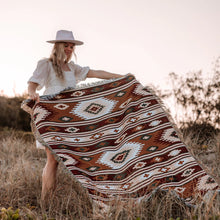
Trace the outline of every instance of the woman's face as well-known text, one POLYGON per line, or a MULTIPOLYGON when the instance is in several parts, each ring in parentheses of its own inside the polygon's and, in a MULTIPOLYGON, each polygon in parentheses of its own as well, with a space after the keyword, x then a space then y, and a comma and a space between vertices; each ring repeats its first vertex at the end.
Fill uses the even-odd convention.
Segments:
POLYGON ((68 58, 71 57, 72 54, 74 50, 74 44, 72 43, 68 43, 67 41, 64 45, 64 51, 68 58))

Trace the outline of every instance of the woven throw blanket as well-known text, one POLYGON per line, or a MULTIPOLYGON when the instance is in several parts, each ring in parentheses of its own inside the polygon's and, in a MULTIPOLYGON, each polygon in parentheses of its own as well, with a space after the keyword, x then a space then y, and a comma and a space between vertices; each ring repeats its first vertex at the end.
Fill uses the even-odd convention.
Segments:
POLYGON ((172 189, 187 203, 192 203, 194 193, 204 194, 209 190, 214 190, 218 189, 218 185, 213 178, 208 175, 205 171, 191 155, 186 147, 179 137, 157 96, 154 95, 149 88, 143 86, 137 81, 133 75, 126 75, 125 77, 93 86, 84 87, 72 90, 65 91, 53 96, 42 96, 40 102, 36 104, 30 100, 26 100, 21 107, 32 115, 34 131, 38 140, 54 152, 54 153, 71 173, 88 191, 92 198, 96 200, 107 201, 113 200, 115 196, 119 196, 123 199, 130 198, 138 199, 150 196, 153 190, 157 188, 165 190, 172 189))

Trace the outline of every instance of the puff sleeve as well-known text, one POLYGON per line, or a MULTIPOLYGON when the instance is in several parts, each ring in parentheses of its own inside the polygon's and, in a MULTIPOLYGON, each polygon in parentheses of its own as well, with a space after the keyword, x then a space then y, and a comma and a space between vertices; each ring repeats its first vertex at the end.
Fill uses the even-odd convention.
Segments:
POLYGON ((37 90, 38 90, 42 89, 45 84, 46 81, 48 77, 49 71, 48 67, 49 63, 49 60, 47 59, 43 59, 39 61, 38 62, 37 66, 34 72, 33 73, 33 74, 28 81, 29 82, 27 83, 32 82, 39 84, 38 88, 37 86, 37 90))
POLYGON ((74 70, 76 81, 77 83, 86 79, 88 73, 90 69, 88 66, 82 67, 81 66, 76 64, 72 61, 70 63, 70 67, 74 70))

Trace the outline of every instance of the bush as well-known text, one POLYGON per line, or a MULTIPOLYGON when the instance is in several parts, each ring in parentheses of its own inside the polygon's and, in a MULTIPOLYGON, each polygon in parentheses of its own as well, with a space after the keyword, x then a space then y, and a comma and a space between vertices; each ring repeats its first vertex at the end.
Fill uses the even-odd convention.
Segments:
POLYGON ((24 99, 24 97, 17 97, 9 98, 4 96, 0 96, 0 125, 1 127, 5 127, 12 128, 20 130, 29 131, 31 130, 30 125, 30 117, 28 113, 27 113, 20 107, 22 102, 24 99))

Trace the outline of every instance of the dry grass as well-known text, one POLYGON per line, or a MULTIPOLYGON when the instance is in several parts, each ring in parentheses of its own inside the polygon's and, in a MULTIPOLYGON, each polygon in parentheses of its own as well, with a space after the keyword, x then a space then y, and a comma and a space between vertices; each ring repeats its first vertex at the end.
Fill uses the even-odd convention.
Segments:
MULTIPOLYGON (((41 174, 46 161, 46 156, 44 151, 36 149, 33 137, 30 133, 14 132, 0 132, 0 147, 1 151, 0 156, 0 208, 4 208, 12 207, 12 213, 18 208, 20 209, 18 219, 63 219, 102 219, 111 220, 115 219, 126 220, 130 219, 134 220, 155 219, 177 219, 179 216, 179 219, 220 219, 220 198, 216 195, 212 196, 210 200, 207 204, 202 203, 202 199, 198 197, 198 204, 196 208, 191 208, 187 206, 180 200, 170 192, 157 192, 147 201, 143 201, 137 205, 132 204, 132 200, 125 204, 120 201, 114 201, 109 209, 105 213, 101 212, 96 208, 94 210, 88 196, 78 183, 73 181, 60 167, 58 173, 57 188, 52 198, 47 206, 43 205, 40 199, 41 185, 41 174)), ((191 150, 199 160, 203 159, 209 169, 216 177, 220 177, 219 167, 220 161, 219 157, 220 153, 215 140, 207 147, 202 146, 198 147, 195 140, 191 140, 190 135, 186 140, 187 144, 192 146, 191 150), (215 152, 215 159, 207 160, 208 157, 202 158, 202 155, 207 153, 207 149, 215 152)), ((2 210, 0 216, 3 220, 3 213, 9 213, 9 210, 2 210)), ((13 219, 11 216, 4 219, 13 219)))
POLYGON ((206 138, 201 145, 200 140, 201 134, 196 131, 192 132, 191 130, 191 132, 186 135, 185 134, 184 140, 185 144, 190 147, 188 148, 191 153, 203 167, 207 172, 213 176, 214 176, 220 186, 220 134, 215 135, 214 134, 212 138, 206 138))

